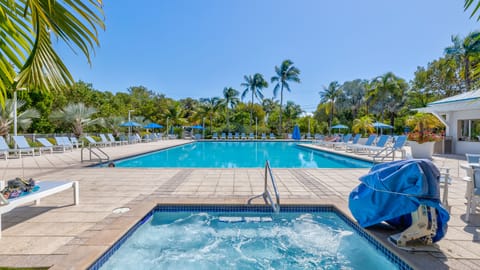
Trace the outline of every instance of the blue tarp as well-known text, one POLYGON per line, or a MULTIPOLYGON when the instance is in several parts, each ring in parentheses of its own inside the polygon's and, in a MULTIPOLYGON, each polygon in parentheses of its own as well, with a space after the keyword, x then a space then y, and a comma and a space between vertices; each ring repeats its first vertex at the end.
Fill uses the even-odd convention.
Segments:
POLYGON ((434 242, 438 241, 446 234, 449 217, 448 211, 441 205, 440 201, 439 182, 440 172, 430 160, 418 159, 397 161, 375 165, 368 174, 360 177, 361 184, 352 191, 349 197, 349 207, 351 212, 358 222, 363 227, 368 227, 380 223, 384 221, 391 225, 403 230, 407 228, 411 225, 411 217, 410 213, 416 211, 420 204, 430 206, 436 208, 437 218, 437 231, 436 236, 432 238, 434 242))

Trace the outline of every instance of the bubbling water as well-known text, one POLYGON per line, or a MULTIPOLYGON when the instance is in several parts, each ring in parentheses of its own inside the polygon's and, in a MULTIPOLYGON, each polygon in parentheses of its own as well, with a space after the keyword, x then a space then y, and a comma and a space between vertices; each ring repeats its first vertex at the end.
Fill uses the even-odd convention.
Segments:
POLYGON ((291 213, 266 215, 257 213, 175 213, 171 215, 164 213, 156 213, 150 221, 140 227, 100 269, 206 269, 210 270, 217 269, 395 269, 394 265, 381 256, 350 228, 333 213, 297 214, 291 213), (352 245, 359 247, 352 249, 352 245))

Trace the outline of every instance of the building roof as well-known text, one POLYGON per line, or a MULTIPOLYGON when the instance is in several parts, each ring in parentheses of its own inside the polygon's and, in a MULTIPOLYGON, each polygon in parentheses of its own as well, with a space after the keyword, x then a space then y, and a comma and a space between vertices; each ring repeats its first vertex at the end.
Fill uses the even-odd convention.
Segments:
POLYGON ((439 100, 428 104, 427 107, 414 109, 414 110, 425 112, 446 112, 455 111, 476 110, 480 110, 480 89, 474 90, 450 97, 439 100))

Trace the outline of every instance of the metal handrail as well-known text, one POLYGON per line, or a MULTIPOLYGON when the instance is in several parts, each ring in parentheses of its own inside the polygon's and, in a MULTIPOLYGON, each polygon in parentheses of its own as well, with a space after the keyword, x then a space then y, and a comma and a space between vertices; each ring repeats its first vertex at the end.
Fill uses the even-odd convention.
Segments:
POLYGON ((81 162, 88 161, 99 161, 101 162, 110 160, 110 159, 109 155, 97 146, 93 145, 94 148, 92 150, 92 146, 90 143, 87 148, 82 146, 81 151, 81 162), (88 149, 89 151, 89 159, 84 159, 84 155, 83 153, 84 149, 88 149), (101 154, 103 154, 105 158, 102 158, 94 149, 98 150, 101 154), (92 154, 98 158, 96 159, 92 159, 92 154))
POLYGON ((247 204, 251 204, 252 200, 260 197, 264 197, 263 198, 266 204, 270 204, 275 212, 279 212, 280 208, 280 197, 276 183, 268 160, 267 160, 265 164, 264 190, 262 194, 251 197, 247 202, 247 204), (271 182, 273 187, 273 191, 276 199, 275 201, 273 200, 268 187, 268 176, 270 176, 271 182))

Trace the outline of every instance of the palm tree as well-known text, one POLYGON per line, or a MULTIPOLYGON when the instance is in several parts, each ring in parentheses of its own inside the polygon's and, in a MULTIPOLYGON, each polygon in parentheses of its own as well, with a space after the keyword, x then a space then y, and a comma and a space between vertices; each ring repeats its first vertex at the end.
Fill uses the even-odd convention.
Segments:
POLYGON ((218 97, 214 97, 212 98, 201 98, 200 100, 201 104, 200 108, 205 116, 208 116, 210 121, 210 132, 212 132, 213 128, 213 118, 217 111, 219 107, 220 102, 220 98, 218 97))
POLYGON ((72 128, 72 131, 78 139, 83 133, 84 127, 90 125, 94 124, 100 120, 99 118, 95 119, 89 118, 98 111, 95 108, 89 107, 82 103, 72 103, 61 109, 53 112, 50 116, 52 120, 61 122, 72 128))
POLYGON ((229 132, 230 131, 229 116, 229 108, 233 108, 239 103, 239 99, 238 98, 239 92, 233 88, 229 87, 225 87, 223 90, 223 94, 224 98, 221 102, 221 106, 222 104, 225 108, 226 112, 227 128, 229 132))
POLYGON ((291 90, 288 82, 293 82, 300 83, 299 75, 300 73, 299 69, 293 66, 293 62, 290 60, 284 60, 280 67, 275 66, 275 73, 278 75, 271 77, 271 83, 277 83, 274 88, 274 96, 277 97, 280 88, 280 105, 279 124, 278 131, 280 135, 282 132, 282 118, 283 96, 283 90, 285 89, 290 92, 291 90))
POLYGON ((112 131, 113 136, 117 137, 119 135, 120 131, 120 126, 124 121, 125 123, 125 118, 123 117, 117 116, 113 116, 111 117, 103 118, 102 121, 102 126, 112 131))
MULTIPOLYGON (((477 2, 476 5, 471 6, 473 4, 475 0, 465 0, 464 7, 464 9, 465 11, 471 7, 473 7, 473 11, 471 13, 470 18, 472 18, 480 9, 480 2, 477 2)), ((477 21, 480 20, 480 15, 478 18, 477 16, 477 21)))
POLYGON ((268 126, 268 120, 270 115, 275 109, 278 105, 274 99, 272 98, 264 98, 262 102, 262 107, 266 114, 265 121, 265 122, 268 126))
POLYGON ((457 62, 461 63, 463 62, 464 73, 464 77, 466 86, 466 91, 471 91, 471 81, 470 72, 471 65, 470 58, 473 56, 478 56, 480 53, 480 32, 476 31, 471 33, 466 37, 462 40, 458 35, 452 37, 453 45, 445 49, 445 55, 455 58, 457 62))
MULTIPOLYGON (((5 107, 0 107, 0 136, 8 135, 11 126, 14 121, 14 102, 10 99, 5 99, 5 107)), ((17 114, 17 122, 20 128, 26 129, 30 126, 32 122, 32 118, 39 118, 40 116, 39 112, 34 109, 28 109, 24 111, 17 114)), ((21 100, 17 100, 17 112, 25 105, 25 101, 21 100)))
POLYGON ((0 46, 0 97, 0 103, 4 105, 7 89, 17 89, 27 87, 47 91, 51 89, 60 90, 65 85, 73 84, 73 78, 55 50, 53 40, 61 39, 73 49, 78 48, 90 63, 90 56, 94 49, 94 46, 99 44, 98 37, 98 28, 104 29, 102 5, 102 0, 72 0, 68 1, 22 0, 0 0, 0 16, 2 21, 0 25, 0 33, 4 46, 0 46))
POLYGON ((334 81, 329 84, 328 89, 327 87, 323 87, 323 91, 319 92, 321 98, 321 102, 325 103, 329 102, 329 107, 330 111, 329 116, 329 130, 331 130, 334 112, 335 103, 338 98, 342 93, 339 83, 336 81, 334 81))
POLYGON ((390 125, 394 126, 395 119, 401 107, 405 104, 407 95, 408 85, 404 80, 396 76, 391 72, 389 72, 381 76, 379 76, 372 80, 372 84, 373 88, 371 88, 369 95, 371 95, 373 103, 374 103, 373 110, 381 115, 380 119, 383 120, 385 113, 390 116, 390 125))
POLYGON ((254 98, 258 98, 256 99, 260 101, 264 98, 263 97, 262 89, 268 87, 268 84, 263 77, 263 75, 257 73, 252 76, 246 76, 245 74, 244 78, 246 82, 242 83, 241 86, 245 87, 245 89, 242 94, 242 100, 245 98, 249 91, 250 92, 251 92, 250 116, 250 126, 252 126, 253 112, 253 108, 254 98))
POLYGON ((354 119, 352 128, 353 132, 358 133, 362 131, 363 131, 363 135, 365 135, 369 133, 373 133, 375 130, 375 129, 372 124, 374 124, 371 122, 373 122, 371 117, 367 115, 365 115, 358 119, 354 119))
POLYGON ((293 103, 295 102, 289 101, 288 101, 285 107, 285 109, 284 113, 288 123, 291 123, 290 127, 287 123, 287 126, 288 128, 292 127, 293 129, 293 120, 297 119, 301 114, 303 112, 300 105, 293 103))

